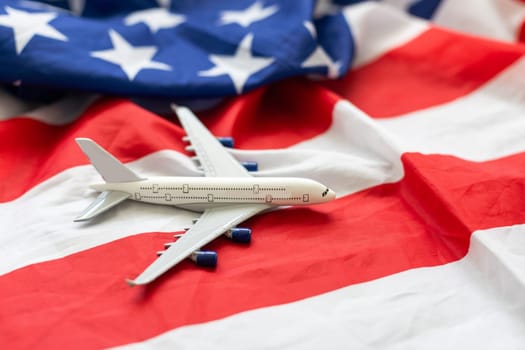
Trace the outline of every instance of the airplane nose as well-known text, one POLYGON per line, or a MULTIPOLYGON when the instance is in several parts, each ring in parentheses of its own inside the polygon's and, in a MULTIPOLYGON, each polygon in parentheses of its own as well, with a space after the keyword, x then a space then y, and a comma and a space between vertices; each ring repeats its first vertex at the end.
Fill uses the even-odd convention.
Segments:
POLYGON ((326 188, 322 196, 323 196, 323 202, 327 202, 335 199, 336 197, 336 195, 334 191, 330 189, 326 188))

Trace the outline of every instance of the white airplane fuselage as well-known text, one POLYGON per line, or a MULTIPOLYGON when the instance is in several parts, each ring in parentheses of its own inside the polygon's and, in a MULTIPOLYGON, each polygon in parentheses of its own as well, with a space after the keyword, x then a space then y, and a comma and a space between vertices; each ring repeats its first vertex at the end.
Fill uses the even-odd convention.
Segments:
POLYGON ((222 234, 237 242, 249 243, 251 239, 251 229, 237 226, 241 223, 262 212, 278 206, 307 206, 327 202, 336 198, 335 193, 324 185, 311 179, 283 177, 254 177, 230 154, 189 109, 179 106, 173 108, 187 134, 187 138, 204 175, 200 177, 186 177, 178 176, 145 178, 131 170, 94 141, 86 138, 77 138, 76 142, 105 181, 105 183, 92 185, 93 189, 101 192, 94 201, 79 214, 74 220, 78 222, 89 220, 109 210, 127 199, 159 205, 167 205, 203 213, 182 235, 177 235, 177 241, 166 244, 167 249, 162 252, 159 257, 134 279, 127 282, 131 285, 143 285, 151 282, 185 259, 190 258, 199 265, 211 267, 217 265, 217 253, 201 249, 222 234))
POLYGON ((313 180, 301 178, 270 177, 272 178, 254 177, 151 177, 140 181, 96 184, 90 187, 98 191, 118 191, 128 193, 131 199, 138 201, 156 204, 201 208, 230 204, 263 204, 275 206, 302 205, 309 205, 327 202, 335 198, 335 193, 323 185, 313 180))

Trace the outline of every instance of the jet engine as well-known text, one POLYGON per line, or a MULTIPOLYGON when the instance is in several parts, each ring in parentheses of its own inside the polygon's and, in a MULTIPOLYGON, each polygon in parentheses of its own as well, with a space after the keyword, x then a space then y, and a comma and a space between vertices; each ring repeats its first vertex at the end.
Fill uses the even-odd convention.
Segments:
POLYGON ((241 162, 241 163, 246 170, 253 172, 258 171, 258 163, 253 161, 243 161, 245 162, 241 162))
POLYGON ((195 262, 198 266, 205 267, 209 267, 213 268, 216 267, 218 258, 218 254, 216 252, 212 251, 196 251, 191 254, 190 259, 195 262))
POLYGON ((225 233, 225 235, 233 241, 239 243, 250 243, 251 241, 251 229, 247 228, 232 228, 225 233))
POLYGON ((234 138, 230 137, 217 137, 217 140, 225 147, 230 148, 234 148, 234 138))

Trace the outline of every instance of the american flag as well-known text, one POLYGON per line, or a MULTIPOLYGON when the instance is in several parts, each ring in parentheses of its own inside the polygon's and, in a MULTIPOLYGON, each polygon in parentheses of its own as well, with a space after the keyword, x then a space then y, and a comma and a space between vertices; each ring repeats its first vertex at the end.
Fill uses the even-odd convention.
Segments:
POLYGON ((143 349, 204 348, 276 349, 287 348, 371 349, 522 348, 525 343, 525 83, 524 38, 525 2, 515 0, 253 1, 1 1, 0 12, 0 138, 0 346, 5 349, 110 348, 143 349), (297 176, 314 178, 335 190, 339 199, 319 206, 282 209, 254 217, 246 223, 255 232, 251 246, 238 246, 220 237, 209 246, 220 254, 217 270, 203 270, 186 261, 146 288, 129 288, 124 281, 155 260, 155 253, 198 215, 183 210, 128 201, 91 223, 73 223, 73 218, 97 196, 87 185, 101 180, 73 140, 77 137, 90 137, 139 173, 147 175, 194 175, 198 173, 184 149, 183 132, 173 115, 160 115, 133 102, 151 104, 186 100, 214 134, 236 138, 235 158, 259 162, 258 176, 297 176))

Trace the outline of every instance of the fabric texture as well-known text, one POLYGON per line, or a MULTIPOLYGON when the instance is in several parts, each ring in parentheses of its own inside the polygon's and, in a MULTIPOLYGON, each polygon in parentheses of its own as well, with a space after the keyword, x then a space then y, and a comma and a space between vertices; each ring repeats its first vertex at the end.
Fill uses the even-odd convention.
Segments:
POLYGON ((3 0, 0 9, 0 149, 0 344, 3 349, 56 348, 191 349, 209 348, 240 349, 441 349, 445 348, 520 349, 525 343, 525 92, 524 30, 525 2, 512 0, 458 1, 447 0, 321 1, 27 1, 3 0), (149 286, 130 288, 124 280, 137 275, 156 258, 156 253, 200 214, 175 208, 127 201, 88 223, 72 221, 98 194, 88 186, 102 180, 73 140, 77 137, 90 137, 141 176, 200 176, 182 140, 184 132, 173 114, 166 113, 169 101, 186 102, 216 136, 234 136, 236 147, 230 152, 241 161, 257 161, 260 169, 254 176, 304 176, 326 184, 338 194, 335 201, 315 206, 282 208, 255 216, 242 225, 253 229, 253 243, 244 247, 221 237, 206 247, 220 254, 216 270, 201 269, 187 260, 149 286))

